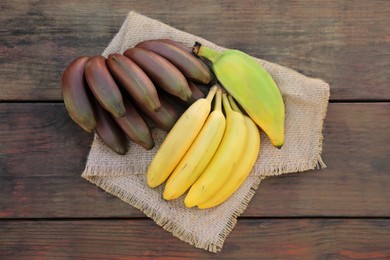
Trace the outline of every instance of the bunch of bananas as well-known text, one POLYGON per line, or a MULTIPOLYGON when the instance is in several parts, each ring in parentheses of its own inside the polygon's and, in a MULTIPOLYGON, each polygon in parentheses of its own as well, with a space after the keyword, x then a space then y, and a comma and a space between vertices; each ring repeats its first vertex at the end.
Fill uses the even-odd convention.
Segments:
POLYGON ((129 139, 148 150, 155 146, 150 129, 150 122, 165 131, 169 131, 181 115, 183 107, 187 108, 197 100, 205 96, 200 86, 209 84, 213 78, 211 71, 207 65, 198 57, 192 54, 191 50, 179 42, 167 39, 141 41, 135 47, 127 49, 123 54, 113 53, 106 58, 100 55, 90 57, 84 56, 76 58, 65 69, 62 76, 61 86, 64 102, 69 115, 81 128, 88 132, 95 131, 106 145, 119 154, 125 154, 128 150, 128 143, 129 139))
POLYGON ((260 133, 257 126, 250 117, 243 114, 232 97, 222 90, 219 86, 215 85, 210 90, 206 98, 199 99, 186 110, 173 127, 157 152, 151 163, 147 173, 147 182, 150 187, 155 187, 166 182, 163 194, 164 199, 169 200, 176 199, 188 191, 184 201, 187 207, 196 206, 201 209, 213 207, 222 203, 234 193, 242 184, 250 172, 258 156, 260 149, 260 133), (214 104, 212 109, 212 99, 214 104))
POLYGON ((72 119, 84 129, 89 132, 95 131, 106 144, 119 154, 126 154, 129 138, 146 149, 151 149, 154 145, 150 130, 149 121, 168 133, 154 157, 146 174, 148 187, 154 188, 165 183, 163 198, 168 201, 186 194, 184 202, 187 207, 210 208, 223 203, 241 186, 251 171, 260 151, 260 136, 259 127, 268 136, 273 146, 280 149, 284 143, 284 103, 278 87, 266 70, 255 60, 243 52, 236 50, 228 50, 217 52, 197 42, 191 49, 176 41, 165 39, 143 41, 121 54, 117 53, 107 56, 80 57, 71 62, 65 70, 62 77, 62 91, 65 105, 72 119), (197 84, 207 85, 209 88, 206 97, 197 84), (177 101, 184 102, 184 112, 178 109, 177 101), (208 60, 211 64, 210 69, 203 59, 208 60))
POLYGON ((192 52, 211 61, 212 69, 220 85, 216 85, 211 88, 206 98, 201 98, 191 105, 181 116, 170 131, 152 161, 147 172, 147 180, 148 186, 153 188, 165 183, 163 194, 165 200, 175 199, 186 193, 184 203, 189 208, 196 206, 201 209, 214 207, 226 201, 243 183, 253 168, 260 151, 260 136, 259 127, 265 132, 270 139, 272 145, 280 149, 284 143, 284 103, 279 89, 274 81, 268 73, 258 62, 248 55, 238 50, 226 50, 219 53, 196 42, 192 52), (212 112, 212 100, 215 100, 212 112), (240 107, 246 112, 244 114, 240 107))

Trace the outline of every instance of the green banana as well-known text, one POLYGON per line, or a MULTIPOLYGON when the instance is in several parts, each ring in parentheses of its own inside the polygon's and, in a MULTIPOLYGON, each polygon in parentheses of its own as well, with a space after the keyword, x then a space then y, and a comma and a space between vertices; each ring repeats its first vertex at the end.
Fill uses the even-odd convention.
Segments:
POLYGON ((273 146, 280 148, 284 145, 284 131, 285 109, 283 99, 278 87, 270 75, 255 59, 241 51, 235 50, 226 50, 221 52, 217 52, 197 42, 193 48, 193 53, 201 57, 206 58, 212 62, 212 68, 216 77, 223 86, 235 99, 255 122, 268 136, 273 146))
POLYGON ((176 96, 184 101, 188 101, 192 94, 190 89, 184 76, 174 65, 164 58, 153 52, 140 48, 129 48, 124 52, 124 56, 128 57, 140 67, 156 85, 172 95, 176 96))
POLYGON ((153 83, 140 67, 131 60, 123 55, 116 53, 109 55, 107 61, 107 65, 114 79, 135 99, 136 99, 139 104, 152 111, 158 111, 161 107, 156 88, 153 83))
POLYGON ((91 94, 87 84, 84 77, 84 69, 89 57, 83 56, 75 59, 67 66, 62 75, 61 84, 62 93, 65 106, 69 114, 73 121, 77 123, 81 128, 88 132, 92 132, 96 127, 96 121, 94 113, 93 105, 91 101, 91 94))
POLYGON ((102 56, 98 55, 99 56, 94 56, 89 59, 85 66, 85 77, 87 81, 89 86, 93 93, 95 97, 104 108, 116 117, 124 116, 125 112, 125 108, 123 102, 122 96, 119 88, 114 80, 111 75, 107 67, 106 62, 106 58, 102 56))
POLYGON ((96 133, 104 143, 114 151, 119 154, 123 155, 127 153, 128 149, 128 144, 126 135, 120 127, 116 123, 113 118, 111 114, 102 107, 99 102, 95 101, 95 109, 96 113, 97 125, 96 130, 95 128, 96 133))
POLYGON ((197 57, 189 52, 173 44, 162 41, 156 40, 147 40, 137 44, 136 47, 146 49, 158 54, 165 58, 178 68, 184 75, 185 77, 200 83, 204 84, 208 84, 212 79, 212 75, 210 70, 206 64, 197 57))
POLYGON ((134 105, 132 103, 129 98, 124 98, 124 102, 126 113, 123 117, 117 118, 114 117, 114 119, 121 128, 127 135, 132 141, 140 145, 147 150, 149 150, 153 148, 155 144, 150 131, 149 127, 134 105))

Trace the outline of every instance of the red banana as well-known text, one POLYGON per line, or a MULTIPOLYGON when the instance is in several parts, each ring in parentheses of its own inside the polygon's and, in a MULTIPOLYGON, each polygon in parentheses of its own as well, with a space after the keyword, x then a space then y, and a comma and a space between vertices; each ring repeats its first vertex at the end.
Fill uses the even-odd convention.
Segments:
POLYGON ((119 154, 123 155, 127 153, 128 149, 128 143, 126 135, 123 131, 115 121, 110 113, 103 108, 98 102, 95 102, 95 107, 97 123, 96 132, 97 134, 104 143, 114 151, 119 154))
MULTIPOLYGON (((128 98, 124 98, 124 102, 126 110, 125 116, 118 118, 114 118, 117 123, 128 136, 132 141, 140 145, 147 150, 153 149, 154 145, 154 141, 151 134, 149 127, 146 123, 143 118, 128 98)), ((150 113, 154 113, 154 111, 150 111, 150 113)))
POLYGON ((106 110, 116 117, 124 116, 125 112, 125 108, 123 102, 122 96, 119 88, 112 77, 107 67, 106 62, 106 57, 100 56, 94 56, 90 58, 85 67, 85 77, 91 90, 98 101, 106 110))
POLYGON ((120 54, 110 54, 107 60, 107 65, 114 79, 136 100, 139 105, 144 107, 152 111, 158 111, 161 107, 156 88, 153 83, 140 67, 130 59, 120 54))
POLYGON ((62 75, 61 84, 62 93, 65 106, 70 116, 74 122, 78 124, 81 128, 88 132, 92 132, 96 127, 96 121, 94 113, 93 104, 91 101, 91 94, 87 84, 84 77, 84 69, 89 57, 83 56, 75 59, 67 66, 62 75))
POLYGON ((185 101, 187 101, 191 96, 191 91, 183 74, 172 64, 164 58, 153 52, 140 48, 130 48, 124 52, 124 55, 129 58, 139 66, 157 86, 163 89, 172 95, 176 96, 185 101))
POLYGON ((145 109, 142 112, 159 128, 166 131, 169 131, 180 117, 181 113, 179 110, 179 107, 175 106, 174 102, 165 95, 160 95, 161 109, 157 112, 151 112, 145 109))
POLYGON ((136 48, 141 48, 149 50, 156 53, 165 58, 178 68, 184 75, 185 77, 195 81, 203 84, 207 84, 211 81, 212 77, 211 71, 204 62, 194 55, 174 45, 163 41, 155 40, 146 40, 136 45, 136 48))
POLYGON ((162 38, 164 39, 158 39, 158 41, 166 42, 166 43, 174 45, 179 48, 181 48, 181 49, 190 53, 192 53, 192 48, 186 46, 181 42, 174 40, 166 38, 162 38))

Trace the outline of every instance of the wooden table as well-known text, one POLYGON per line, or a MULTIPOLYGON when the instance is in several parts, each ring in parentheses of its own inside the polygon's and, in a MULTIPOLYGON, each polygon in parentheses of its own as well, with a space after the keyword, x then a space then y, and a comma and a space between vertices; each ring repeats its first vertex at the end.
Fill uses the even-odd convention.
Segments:
POLYGON ((390 259, 390 42, 390 1, 344 1, 339 0, 267 1, 105 1, 36 1, 2 0, 0 6, 0 259, 119 259, 157 257, 172 258, 285 259, 390 259), (69 117, 64 107, 59 84, 60 75, 67 64, 76 56, 100 54, 119 29, 129 9, 136 11, 229 48, 237 48, 257 57, 289 67, 311 77, 321 78, 331 84, 331 97, 324 128, 324 144, 323 157, 328 169, 304 174, 293 174, 265 179, 249 206, 226 241, 222 252, 215 254, 198 249, 176 239, 138 211, 81 178, 93 136, 82 131, 69 117))

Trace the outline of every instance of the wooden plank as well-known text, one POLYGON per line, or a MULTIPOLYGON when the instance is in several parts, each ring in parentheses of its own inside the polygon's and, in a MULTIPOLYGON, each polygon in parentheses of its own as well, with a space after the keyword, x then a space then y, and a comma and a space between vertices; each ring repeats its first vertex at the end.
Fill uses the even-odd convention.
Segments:
POLYGON ((151 221, 147 220, 91 220, 69 221, 1 221, 0 230, 0 257, 6 259, 52 259, 61 258, 84 259, 125 259, 157 257, 165 259, 172 259, 176 258, 185 259, 386 259, 390 258, 390 248, 388 247, 390 239, 390 221, 386 219, 347 220, 343 219, 239 219, 238 223, 226 240, 222 251, 216 254, 210 253, 187 244, 174 237, 151 221))
MULTIPOLYGON (((49 217, 137 217, 144 216, 140 212, 79 177, 84 168, 90 145, 92 141, 92 136, 84 132, 68 117, 63 104, 28 104, 2 103, 0 107, 0 170, 0 218, 49 217)), ((367 216, 390 217, 390 163, 388 159, 390 152, 389 146, 384 144, 390 143, 389 129, 390 103, 349 104, 339 103, 331 103, 329 107, 324 130, 324 145, 323 158, 327 166, 325 170, 313 171, 309 174, 294 174, 269 178, 262 183, 244 215, 248 217, 267 216, 367 216)))
POLYGON ((59 81, 62 71, 71 60, 80 55, 91 55, 101 53, 119 29, 128 11, 133 10, 159 20, 179 29, 198 35, 225 47, 240 49, 250 54, 297 70, 306 75, 323 79, 331 84, 331 99, 357 99, 361 100, 390 99, 389 78, 389 46, 390 2, 385 0, 365 1, 316 0, 288 1, 278 2, 267 0, 260 3, 256 1, 202 1, 202 5, 195 2, 158 1, 154 2, 134 1, 37 1, 6 0, 1 2, 0 59, 0 100, 61 100, 59 81))

